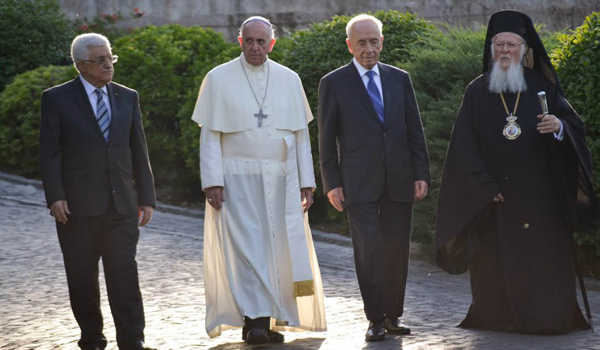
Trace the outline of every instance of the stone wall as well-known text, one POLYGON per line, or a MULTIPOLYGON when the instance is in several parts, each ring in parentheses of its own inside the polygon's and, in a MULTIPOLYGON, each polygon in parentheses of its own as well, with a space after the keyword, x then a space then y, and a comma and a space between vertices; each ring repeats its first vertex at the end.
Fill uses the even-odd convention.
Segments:
POLYGON ((290 30, 304 28, 312 23, 328 19, 335 15, 349 15, 369 11, 386 10, 390 9, 413 12, 427 19, 466 26, 474 26, 480 23, 486 23, 492 13, 502 9, 513 9, 528 13, 536 23, 544 23, 551 29, 573 28, 579 26, 590 12, 600 11, 600 0, 482 0, 478 1, 466 0, 417 0, 413 1, 391 0, 59 0, 62 8, 69 18, 85 17, 90 18, 101 14, 130 13, 136 8, 146 13, 142 18, 123 23, 124 26, 162 25, 172 23, 210 27, 223 33, 227 39, 233 42, 237 36, 237 29, 243 20, 252 15, 261 15, 270 19, 278 29, 278 35, 283 35, 290 30))

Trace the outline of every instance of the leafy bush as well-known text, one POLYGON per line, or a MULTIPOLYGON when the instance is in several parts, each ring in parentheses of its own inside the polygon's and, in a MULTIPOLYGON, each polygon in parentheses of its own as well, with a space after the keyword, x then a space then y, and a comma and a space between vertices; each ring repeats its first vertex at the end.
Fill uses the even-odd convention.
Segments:
POLYGON ((70 43, 74 35, 74 26, 60 11, 58 1, 54 0, 0 0, 0 50, 0 93, 16 74, 19 74, 43 66, 55 64, 67 64, 69 55, 70 43))
MULTIPOLYGON (((332 20, 315 23, 307 29, 297 31, 290 36, 279 39, 270 58, 288 67, 298 73, 302 81, 315 118, 317 117, 318 97, 318 85, 321 78, 331 71, 349 63, 352 57, 345 43, 346 35, 345 28, 351 17, 347 16, 335 16, 332 20)), ((422 45, 425 39, 434 35, 438 30, 426 21, 413 14, 394 11, 380 11, 372 14, 383 22, 384 45, 380 60, 389 64, 398 65, 411 59, 411 50, 422 45)), ((328 206, 326 197, 320 189, 315 196, 315 202, 311 211, 311 221, 324 221, 328 218, 339 223, 346 223, 345 215, 328 206)), ((321 184, 317 143, 318 137, 317 123, 313 122, 310 127, 311 140, 318 188, 322 188, 321 184)))
MULTIPOLYGON (((600 105, 597 100, 600 95, 600 13, 595 12, 587 17, 582 26, 578 27, 571 35, 563 35, 559 37, 562 45, 553 52, 552 59, 565 94, 574 108, 585 122, 587 135, 587 141, 592 153, 594 165, 596 170, 594 174, 594 183, 597 193, 600 192, 600 171, 598 171, 600 164, 600 105)), ((578 236, 578 243, 583 246, 588 246, 600 258, 600 233, 595 236, 578 236)))
POLYGON ((39 123, 40 117, 41 95, 44 90, 74 78, 78 75, 73 66, 46 66, 18 75, 11 84, 7 86, 0 96, 0 166, 3 170, 7 170, 17 174, 39 176, 38 149, 39 123))
POLYGON ((150 26, 135 30, 131 35, 115 40, 113 52, 121 57, 115 67, 115 81, 137 90, 140 94, 141 106, 151 160, 158 187, 169 188, 176 198, 194 193, 199 194, 199 181, 196 175, 186 170, 186 159, 192 152, 194 158, 198 158, 197 149, 199 129, 190 119, 191 114, 180 113, 181 108, 198 93, 199 86, 198 79, 215 66, 231 59, 231 52, 235 45, 226 42, 221 35, 212 30, 198 27, 184 27, 176 24, 160 27, 150 26), (184 129, 192 129, 193 131, 183 132, 188 137, 181 137, 184 129), (196 134, 192 139, 190 134, 196 134))
POLYGON ((424 125, 430 158, 432 177, 432 185, 426 198, 415 205, 413 217, 413 226, 412 239, 422 244, 429 252, 433 253, 435 217, 440 182, 447 149, 456 115, 460 106, 465 88, 470 82, 481 74, 486 27, 482 27, 474 30, 455 27, 449 28, 444 33, 426 40, 428 45, 412 50, 413 60, 402 65, 411 75, 424 125))

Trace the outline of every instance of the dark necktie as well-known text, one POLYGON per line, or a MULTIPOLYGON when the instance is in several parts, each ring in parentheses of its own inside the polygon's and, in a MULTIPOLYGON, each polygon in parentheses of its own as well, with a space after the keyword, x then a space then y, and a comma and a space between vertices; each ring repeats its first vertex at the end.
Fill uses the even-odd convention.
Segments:
POLYGON ((100 88, 95 90, 98 98, 97 100, 96 117, 101 130, 106 140, 108 140, 110 125, 110 119, 106 105, 103 98, 103 92, 100 88))
POLYGON ((383 122, 384 120, 384 110, 380 92, 374 80, 375 72, 371 70, 366 73, 369 79, 367 86, 367 91, 380 120, 383 122))

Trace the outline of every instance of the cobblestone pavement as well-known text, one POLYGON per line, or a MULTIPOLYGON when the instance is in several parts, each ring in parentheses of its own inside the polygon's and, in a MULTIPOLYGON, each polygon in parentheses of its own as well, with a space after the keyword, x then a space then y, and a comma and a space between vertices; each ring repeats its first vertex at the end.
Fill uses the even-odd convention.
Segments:
MULTIPOLYGON (((364 343, 364 334, 367 324, 362 311, 362 304, 355 276, 351 249, 343 244, 315 242, 325 288, 328 327, 328 333, 285 333, 285 344, 252 347, 242 344, 239 330, 226 331, 219 338, 209 339, 204 330, 204 305, 202 267, 202 219, 195 215, 181 215, 157 211, 149 227, 142 229, 137 255, 146 317, 146 343, 161 349, 200 349, 223 350, 250 349, 333 349, 337 350, 370 349, 376 350, 399 349, 600 349, 600 334, 582 331, 560 336, 530 336, 484 331, 465 330, 456 327, 467 311, 470 301, 468 275, 450 276, 428 262, 411 260, 404 320, 413 330, 413 335, 389 337, 385 342, 364 343)), ((9 182, 0 180, 0 350, 51 349, 76 350, 79 331, 70 309, 62 259, 53 221, 45 207, 41 190, 35 186, 14 183, 15 177, 9 182)), ((109 340, 108 350, 116 350, 115 333, 102 278, 102 308, 105 318, 105 334, 109 340)), ((600 294, 598 287, 589 292, 594 317, 600 320, 600 294)), ((318 234, 314 239, 323 240, 324 235, 318 234)))

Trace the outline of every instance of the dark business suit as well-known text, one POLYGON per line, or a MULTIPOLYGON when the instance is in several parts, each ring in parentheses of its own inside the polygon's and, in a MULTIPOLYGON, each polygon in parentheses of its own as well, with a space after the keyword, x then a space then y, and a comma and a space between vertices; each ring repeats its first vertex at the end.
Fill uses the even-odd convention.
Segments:
POLYGON ((138 236, 138 215, 140 206, 155 206, 154 181, 149 161, 139 108, 139 100, 137 92, 114 82, 107 85, 111 114, 110 134, 107 142, 103 136, 80 77, 47 90, 42 94, 40 137, 40 157, 43 182, 48 206, 59 200, 66 200, 71 213, 66 224, 57 223, 57 230, 65 264, 72 309, 82 331, 79 347, 86 348, 94 346, 103 348, 107 345, 102 330, 103 323, 100 308, 98 278, 98 261, 102 258, 111 309, 117 330, 117 340, 121 349, 137 341, 143 341, 144 316, 135 258, 138 236))
POLYGON ((414 182, 420 179, 430 184, 429 160, 421 121, 411 81, 407 73, 395 67, 378 63, 383 93, 384 109, 384 123, 379 119, 356 67, 352 61, 347 66, 341 67, 322 78, 319 88, 319 145, 322 179, 325 194, 334 188, 343 187, 345 200, 344 205, 348 215, 353 243, 357 274, 368 320, 376 321, 385 317, 394 318, 402 316, 408 264, 410 237, 410 226, 414 196, 414 182))

